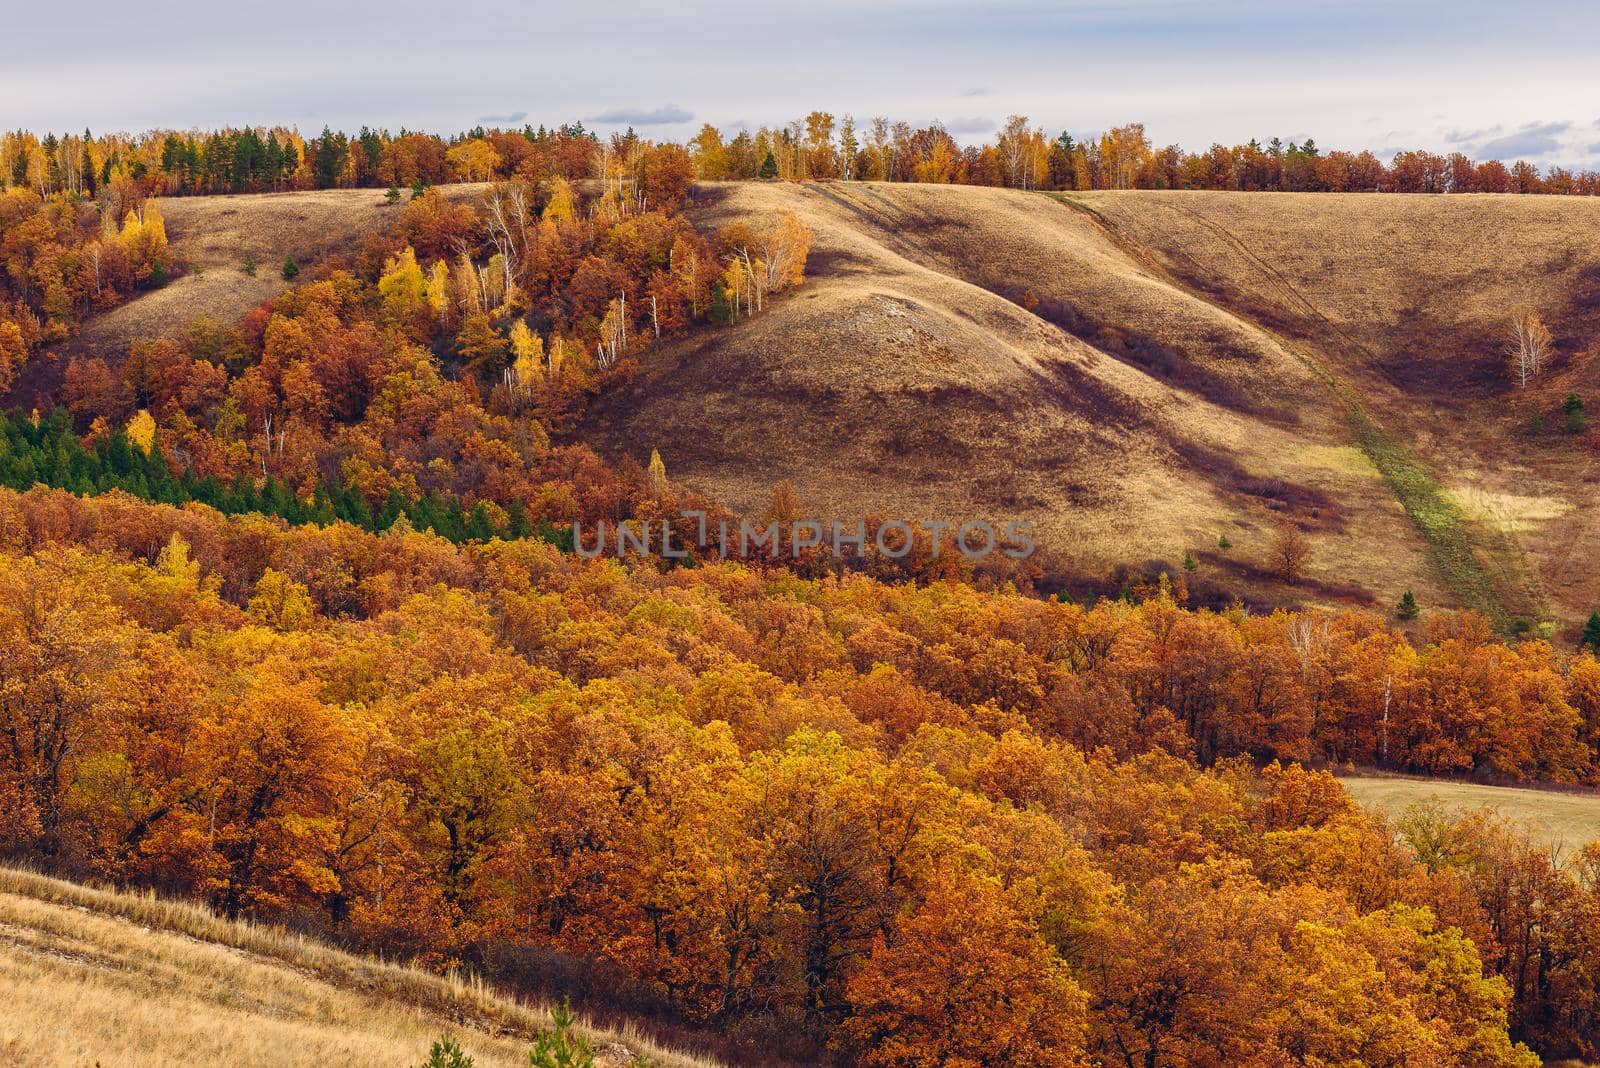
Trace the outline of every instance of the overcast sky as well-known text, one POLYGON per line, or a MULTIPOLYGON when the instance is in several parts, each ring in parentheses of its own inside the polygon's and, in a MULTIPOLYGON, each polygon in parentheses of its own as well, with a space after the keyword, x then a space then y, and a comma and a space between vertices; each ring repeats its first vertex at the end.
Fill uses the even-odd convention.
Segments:
POLYGON ((1194 148, 1275 136, 1388 154, 1405 146, 1584 167, 1600 167, 1600 3, 1566 0, 1424 3, 1413 0, 1270 0, 1069 0, 1054 4, 812 0, 778 5, 720 0, 576 0, 558 5, 512 0, 155 0, 151 2, 0 0, 0 126, 62 131, 284 123, 314 134, 325 124, 351 131, 362 124, 451 132, 478 124, 557 123, 576 118, 603 130, 631 125, 657 138, 686 139, 705 121, 726 129, 782 122, 813 109, 943 123, 963 142, 987 137, 1008 113, 1022 112, 1051 132, 1089 133, 1126 121, 1144 121, 1154 141, 1194 148))

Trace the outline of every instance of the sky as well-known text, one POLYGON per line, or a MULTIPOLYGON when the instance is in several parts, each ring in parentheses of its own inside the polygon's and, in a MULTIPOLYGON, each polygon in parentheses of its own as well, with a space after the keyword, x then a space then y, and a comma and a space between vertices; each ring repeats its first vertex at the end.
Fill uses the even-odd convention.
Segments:
POLYGON ((1388 155, 1405 147, 1600 169, 1600 2, 1573 0, 1425 3, 1414 0, 1160 0, 976 3, 810 0, 779 5, 725 0, 518 2, 514 0, 145 0, 80 0, 70 5, 0 0, 0 127, 64 132, 257 125, 409 128, 449 133, 479 125, 557 124, 577 119, 602 132, 631 126, 656 139, 686 140, 706 121, 726 130, 785 122, 814 109, 923 122, 938 119, 964 143, 984 139, 1011 113, 1023 114, 1052 134, 1066 128, 1080 137, 1127 121, 1143 121, 1153 141, 1195 149, 1275 137, 1388 155))

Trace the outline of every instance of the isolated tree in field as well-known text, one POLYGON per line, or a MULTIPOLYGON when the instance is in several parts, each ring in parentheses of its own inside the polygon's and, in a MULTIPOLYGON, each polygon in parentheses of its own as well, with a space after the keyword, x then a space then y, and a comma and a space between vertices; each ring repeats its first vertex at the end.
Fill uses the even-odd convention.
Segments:
POLYGON ((585 1037, 572 1033, 576 1018, 566 998, 551 1010, 553 1028, 549 1031, 541 1031, 529 1056, 530 1068, 592 1068, 594 1061, 593 1051, 585 1037))
POLYGON ((1587 429, 1587 420, 1584 410, 1584 404, 1582 399, 1577 393, 1568 395, 1563 404, 1566 427, 1569 433, 1581 433, 1587 429))
POLYGON ((1550 332, 1537 313, 1529 306, 1523 305, 1512 309, 1507 354, 1511 376, 1520 388, 1525 388, 1540 373, 1552 354, 1552 338, 1550 332))
POLYGON ((668 480, 665 465, 658 450, 653 449, 648 467, 647 480, 650 491, 658 499, 664 497, 668 488, 668 480))
POLYGON ((1283 581, 1294 582, 1299 580, 1310 554, 1310 544, 1304 533, 1291 521, 1285 520, 1279 524, 1272 541, 1270 557, 1274 570, 1283 581))
POLYGON ((446 1034, 436 1040, 430 1048, 429 1055, 421 1068, 474 1068, 474 1059, 464 1051, 456 1040, 446 1034))
POLYGON ((1397 605, 1395 613, 1397 618, 1401 620, 1413 620, 1419 615, 1419 608, 1412 590, 1406 590, 1397 605))
POLYGON ((1580 648, 1586 646, 1600 653, 1600 610, 1592 612, 1583 630, 1579 644, 1580 648))

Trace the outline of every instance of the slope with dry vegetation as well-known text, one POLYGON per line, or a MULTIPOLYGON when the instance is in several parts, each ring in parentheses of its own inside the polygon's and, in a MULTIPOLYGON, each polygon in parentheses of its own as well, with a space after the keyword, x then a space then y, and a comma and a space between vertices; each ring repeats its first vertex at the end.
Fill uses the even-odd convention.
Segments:
MULTIPOLYGON (((13 868, 0 868, 0 1049, 12 1063, 184 1066, 371 1064, 398 1065, 420 1063, 438 1034, 451 1033, 479 1066, 526 1065, 528 1047, 550 1023, 549 1012, 506 997, 480 983, 356 957, 271 927, 223 919, 202 907, 142 895, 93 889, 13 868)), ((611 1053, 607 1065, 631 1064, 635 1052, 669 1068, 710 1068, 713 1062, 661 1049, 638 1035, 585 1028, 591 1047, 611 1053)))
MULTIPOLYGON (((365 238, 389 229, 402 209, 388 202, 382 189, 314 190, 300 193, 168 198, 160 200, 173 255, 186 272, 165 287, 144 293, 134 300, 89 322, 74 343, 76 351, 124 353, 131 339, 167 335, 201 314, 229 323, 290 287, 282 268, 291 259, 301 269, 360 247, 365 238)), ((444 186, 441 192, 454 199, 466 199, 481 193, 482 186, 444 186)))
POLYGON ((872 183, 742 184, 709 187, 700 210, 713 218, 780 207, 796 211, 818 235, 807 294, 735 335, 681 345, 602 411, 593 428, 616 448, 660 447, 681 474, 735 502, 754 508, 777 478, 793 479, 804 502, 821 515, 1006 516, 1032 520, 1063 575, 1102 576, 1118 565, 1175 564, 1192 552, 1203 576, 1274 599, 1394 602, 1408 588, 1426 605, 1468 604, 1502 622, 1583 619, 1597 591, 1580 563, 1600 547, 1580 522, 1594 493, 1591 454, 1573 437, 1523 433, 1531 412, 1553 425, 1596 327, 1600 260, 1585 243, 1597 206, 1581 199, 1105 192, 1058 199, 1008 190, 872 183), (1557 364, 1546 384, 1512 396, 1500 353, 1511 307, 1525 302, 1543 308, 1556 327, 1557 364), (1286 520, 1307 535, 1313 551, 1302 582, 1282 585, 1269 558, 1273 534, 1286 520))

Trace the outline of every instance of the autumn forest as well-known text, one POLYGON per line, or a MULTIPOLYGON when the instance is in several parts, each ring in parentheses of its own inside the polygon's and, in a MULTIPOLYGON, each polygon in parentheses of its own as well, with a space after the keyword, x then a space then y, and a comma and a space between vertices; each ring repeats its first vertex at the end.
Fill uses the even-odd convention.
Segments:
MULTIPOLYGON (((623 403, 656 360, 720 344, 810 298, 817 270, 850 267, 796 212, 711 214, 722 183, 923 183, 1038 190, 1596 194, 1599 174, 1406 151, 1388 159, 1278 140, 1196 151, 1153 145, 1139 123, 1080 138, 1013 117, 993 140, 963 146, 941 127, 818 113, 727 137, 710 124, 684 143, 565 126, 434 133, 267 128, 0 136, 0 849, 7 861, 83 881, 154 890, 366 953, 479 975, 528 999, 571 1002, 732 1064, 924 1066, 1530 1065, 1600 1061, 1600 841, 1554 850, 1514 820, 1427 804, 1388 814, 1356 805, 1333 772, 1359 770, 1593 792, 1600 784, 1600 615, 1578 643, 1452 604, 1376 606, 1305 591, 1281 601, 1138 560, 1096 584, 1025 558, 942 554, 921 532, 885 552, 886 514, 866 515, 856 552, 706 551, 697 523, 827 521, 771 460, 770 493, 746 516, 645 439, 608 451, 587 434, 596 408, 623 403), (170 221, 182 199, 362 189, 384 224, 317 261, 238 259, 275 292, 240 317, 197 311, 117 346, 83 340, 98 320, 204 281, 170 221), (684 559, 583 554, 573 532, 666 524, 690 550, 684 559)), ((1287 523, 1274 551, 1305 552, 1287 523)))

